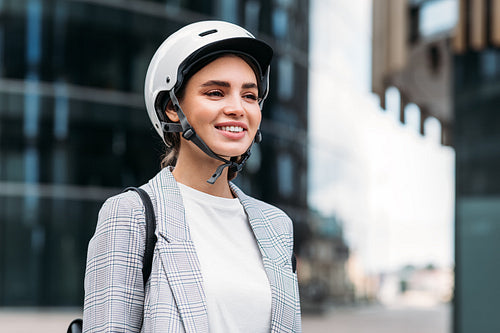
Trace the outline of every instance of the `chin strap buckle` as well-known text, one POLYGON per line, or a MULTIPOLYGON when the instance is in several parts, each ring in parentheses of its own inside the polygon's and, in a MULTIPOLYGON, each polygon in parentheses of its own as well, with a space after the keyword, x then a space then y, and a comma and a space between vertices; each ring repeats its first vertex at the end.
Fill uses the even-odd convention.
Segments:
POLYGON ((226 163, 219 166, 217 168, 215 172, 211 177, 211 178, 207 180, 208 183, 213 184, 214 184, 216 180, 220 177, 222 173, 224 168, 232 165, 234 163, 232 162, 228 163, 226 163))

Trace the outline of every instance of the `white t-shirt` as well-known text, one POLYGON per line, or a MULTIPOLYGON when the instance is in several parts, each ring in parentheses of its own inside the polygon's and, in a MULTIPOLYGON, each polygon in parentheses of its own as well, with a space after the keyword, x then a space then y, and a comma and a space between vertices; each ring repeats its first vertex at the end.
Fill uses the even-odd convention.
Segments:
POLYGON ((242 332, 257 333, 270 331, 271 309, 271 294, 270 285, 263 266, 261 254, 244 209, 238 199, 231 199, 213 196, 179 183, 179 186, 184 203, 186 218, 200 263, 206 297, 210 331, 218 333, 228 332, 233 333, 242 332))

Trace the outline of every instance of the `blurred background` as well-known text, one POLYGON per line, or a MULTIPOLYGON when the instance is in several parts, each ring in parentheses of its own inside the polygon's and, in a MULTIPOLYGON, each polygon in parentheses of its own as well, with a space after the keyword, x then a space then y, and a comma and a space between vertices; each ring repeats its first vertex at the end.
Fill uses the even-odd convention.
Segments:
POLYGON ((98 211, 104 200, 125 187, 142 185, 158 172, 163 148, 147 118, 142 93, 146 69, 155 50, 168 35, 187 23, 207 19, 223 19, 243 26, 275 48, 271 74, 271 92, 263 110, 263 144, 254 147, 252 157, 235 182, 249 194, 283 208, 294 221, 304 332, 445 332, 464 333, 500 332, 500 172, 500 0, 19 0, 0 0, 0 326, 9 332, 64 331, 71 318, 81 316, 86 249, 95 228, 98 211))

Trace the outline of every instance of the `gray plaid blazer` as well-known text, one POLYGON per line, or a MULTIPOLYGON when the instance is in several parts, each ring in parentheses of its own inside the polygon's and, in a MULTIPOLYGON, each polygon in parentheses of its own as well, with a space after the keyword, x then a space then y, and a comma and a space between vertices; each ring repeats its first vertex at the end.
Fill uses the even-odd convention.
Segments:
MULTIPOLYGON (((156 232, 158 239, 155 248, 151 275, 145 287, 143 286, 142 267, 145 243, 145 224, 144 207, 137 193, 129 191, 107 199, 100 211, 96 231, 89 244, 85 278, 85 290, 83 332, 183 332, 200 333, 209 331, 205 293, 203 289, 200 266, 185 218, 181 195, 176 182, 169 169, 165 168, 142 187, 151 197, 155 210, 157 222, 156 232)), ((231 188, 244 207, 261 252, 265 269, 271 286, 272 298, 271 332, 301 332, 301 320, 297 276, 292 270, 291 262, 293 242, 292 223, 288 216, 279 209, 247 196, 231 182, 231 188)))

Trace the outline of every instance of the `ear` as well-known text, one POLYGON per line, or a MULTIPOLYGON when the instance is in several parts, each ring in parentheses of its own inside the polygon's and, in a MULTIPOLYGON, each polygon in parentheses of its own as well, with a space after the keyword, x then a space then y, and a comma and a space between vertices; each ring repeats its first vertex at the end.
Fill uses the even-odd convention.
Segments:
POLYGON ((170 121, 174 122, 178 122, 179 120, 179 118, 176 111, 174 106, 171 100, 169 100, 166 108, 165 113, 170 121))

